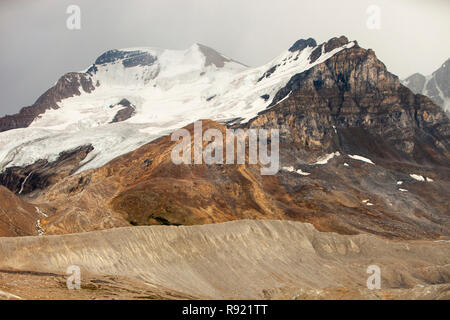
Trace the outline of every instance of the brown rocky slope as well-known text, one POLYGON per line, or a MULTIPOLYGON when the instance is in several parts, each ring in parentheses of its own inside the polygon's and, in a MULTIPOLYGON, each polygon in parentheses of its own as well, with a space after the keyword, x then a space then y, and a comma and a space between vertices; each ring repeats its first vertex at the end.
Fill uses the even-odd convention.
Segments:
POLYGON ((23 201, 3 186, 0 186, 0 237, 22 236, 38 235, 37 220, 42 217, 34 206, 23 201))
MULTIPOLYGON (((330 160, 328 164, 303 166, 311 175, 305 176, 283 170, 273 176, 261 176, 259 165, 175 165, 171 159, 171 150, 177 144, 168 137, 163 137, 129 154, 119 157, 102 168, 71 176, 41 192, 33 202, 40 205, 50 217, 41 221, 46 234, 78 232, 131 225, 165 224, 178 225, 207 224, 239 219, 278 219, 310 222, 323 231, 335 231, 345 234, 368 232, 388 237, 411 238, 436 238, 449 235, 447 180, 430 171, 425 174, 435 179, 432 183, 418 182, 409 176, 409 172, 423 173, 424 168, 411 164, 400 169, 379 164, 374 165, 355 160, 343 155, 330 160), (399 191, 397 183, 401 178, 404 182, 402 188, 408 188, 408 192, 399 191), (374 206, 367 206, 366 199, 374 206)), ((224 131, 226 126, 204 121, 203 130, 213 127, 224 131)), ((188 129, 193 130, 192 124, 188 129)))

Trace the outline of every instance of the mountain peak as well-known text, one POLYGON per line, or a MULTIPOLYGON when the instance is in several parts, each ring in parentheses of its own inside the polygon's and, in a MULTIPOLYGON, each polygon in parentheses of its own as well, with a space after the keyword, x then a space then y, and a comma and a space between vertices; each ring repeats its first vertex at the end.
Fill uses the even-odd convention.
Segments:
POLYGON ((226 62, 228 62, 232 61, 232 60, 224 56, 215 50, 207 46, 198 43, 194 44, 197 46, 199 51, 202 53, 205 58, 205 67, 209 66, 210 65, 214 65, 219 68, 225 67, 224 66, 226 62))
POLYGON ((325 43, 325 52, 329 52, 335 49, 336 48, 341 47, 349 43, 349 41, 347 37, 345 36, 341 36, 339 37, 334 37, 329 40, 325 43))
POLYGON ((99 65, 117 62, 117 61, 121 60, 124 67, 132 67, 140 65, 149 65, 153 64, 156 60, 156 56, 152 55, 151 53, 147 52, 137 49, 133 50, 123 49, 120 50, 114 49, 105 52, 96 59, 95 64, 99 65))
POLYGON ((432 75, 425 76, 419 73, 415 73, 402 81, 402 83, 415 93, 419 93, 427 96, 433 100, 436 103, 442 107, 445 111, 450 112, 450 59, 448 59, 441 65, 442 66, 431 74, 432 75))
POLYGON ((307 38, 309 39, 300 39, 295 42, 289 49, 290 52, 300 51, 306 48, 307 47, 315 47, 317 46, 317 42, 312 38, 307 38))

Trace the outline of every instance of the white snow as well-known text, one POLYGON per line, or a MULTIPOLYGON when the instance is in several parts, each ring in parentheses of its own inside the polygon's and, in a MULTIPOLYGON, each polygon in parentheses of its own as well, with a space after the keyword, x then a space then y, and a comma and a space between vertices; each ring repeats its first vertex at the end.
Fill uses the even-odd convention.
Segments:
POLYGON ((414 179, 418 181, 424 182, 424 181, 428 182, 432 182, 435 181, 431 178, 427 177, 417 174, 410 174, 410 176, 414 179))
POLYGON ((38 232, 38 236, 42 236, 44 235, 44 231, 43 231, 39 218, 36 222, 36 227, 38 232))
POLYGON ((83 145, 92 144, 94 149, 83 162, 79 172, 99 167, 107 163, 116 157, 134 150, 155 139, 187 125, 199 119, 208 119, 223 121, 240 117, 246 122, 268 107, 276 93, 287 84, 293 75, 303 72, 324 61, 340 51, 353 46, 353 42, 323 55, 312 64, 309 57, 314 48, 309 47, 299 52, 291 52, 287 50, 278 57, 261 67, 250 68, 233 61, 225 62, 223 68, 212 64, 206 65, 207 58, 197 43, 186 50, 168 50, 156 48, 131 48, 122 50, 139 50, 150 53, 158 58, 151 66, 140 66, 125 68, 120 61, 97 66, 98 70, 92 77, 93 82, 101 84, 92 92, 65 99, 58 103, 59 109, 49 110, 38 118, 27 128, 11 130, 0 133, 0 172, 8 167, 29 165, 40 159, 46 159, 51 162, 57 159, 60 152, 76 148, 83 145), (136 115, 120 123, 110 123, 120 106, 109 108, 124 98, 128 100, 136 107, 136 115), (276 65, 275 71, 270 76, 260 79, 265 72, 276 65), (266 101, 260 97, 266 94, 271 97, 266 101))
POLYGON ((407 192, 408 190, 400 188, 399 187, 399 191, 403 192, 407 192))
POLYGON ((425 181, 425 178, 423 176, 416 174, 410 174, 410 177, 418 181, 425 181))
POLYGON ((369 203, 370 199, 364 199, 366 200, 362 200, 362 203, 367 205, 368 206, 373 206, 373 205, 370 201, 369 203))
POLYGON ((282 169, 289 172, 294 172, 298 174, 306 176, 311 174, 310 173, 302 171, 301 169, 295 170, 294 167, 290 166, 291 167, 283 167, 282 169))
POLYGON ((344 166, 349 167, 349 164, 348 163, 344 163, 344 166))
POLYGON ((357 155, 349 155, 350 158, 361 161, 371 164, 375 165, 374 164, 370 159, 357 155))
POLYGON ((335 157, 340 156, 340 152, 338 151, 333 153, 328 154, 323 157, 319 158, 315 163, 312 164, 316 165, 323 165, 328 163, 328 161, 335 157))
POLYGON ((20 190, 18 194, 20 195, 23 191, 25 184, 29 178, 33 173, 35 171, 31 171, 26 177, 23 181, 21 185, 21 186, 20 190))
POLYGON ((403 183, 403 181, 397 181, 397 185, 402 185, 403 183))

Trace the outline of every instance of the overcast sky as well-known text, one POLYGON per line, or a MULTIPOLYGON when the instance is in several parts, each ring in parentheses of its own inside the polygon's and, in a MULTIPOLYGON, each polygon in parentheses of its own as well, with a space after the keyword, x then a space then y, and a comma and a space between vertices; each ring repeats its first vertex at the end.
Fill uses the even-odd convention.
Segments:
POLYGON ((450 57, 450 0, 316 0, 312 1, 296 0, 131 0, 124 1, 108 0, 51 0, 0 0, 0 40, 1 46, 0 73, 1 115, 17 112, 21 107, 30 105, 62 75, 67 72, 84 70, 103 52, 110 49, 138 46, 150 46, 175 49, 184 49, 197 42, 211 47, 227 56, 251 66, 257 66, 267 62, 286 49, 298 39, 312 37, 321 43, 334 36, 345 35, 351 40, 357 40, 362 47, 374 49, 378 57, 386 64, 390 71, 403 78, 415 72, 430 74, 450 57), (67 15, 66 10, 71 3, 81 7, 81 30, 68 30, 66 26, 67 15), (371 4, 378 5, 381 10, 381 27, 378 31, 367 28, 366 23, 369 16, 366 11, 371 4))

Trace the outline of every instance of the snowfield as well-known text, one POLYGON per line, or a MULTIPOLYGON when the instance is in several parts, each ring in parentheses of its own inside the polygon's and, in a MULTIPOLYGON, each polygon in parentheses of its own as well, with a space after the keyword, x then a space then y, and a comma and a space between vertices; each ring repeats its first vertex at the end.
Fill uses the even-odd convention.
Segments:
POLYGON ((78 172, 99 167, 118 156, 134 150, 147 143, 199 119, 210 119, 222 122, 238 118, 243 122, 248 121, 270 105, 275 94, 284 87, 293 75, 303 72, 323 62, 338 52, 353 46, 354 41, 324 54, 312 64, 309 57, 314 48, 307 47, 301 51, 292 52, 287 50, 270 62, 260 67, 250 68, 230 59, 211 49, 199 44, 195 44, 186 50, 169 50, 154 48, 130 48, 115 51, 127 58, 115 60, 104 54, 97 59, 97 63, 86 70, 95 68, 95 72, 90 72, 94 84, 99 84, 90 94, 83 91, 81 95, 65 99, 58 103, 59 109, 47 111, 35 120, 28 128, 12 130, 0 133, 0 170, 13 166, 24 166, 32 164, 40 159, 46 159, 51 162, 58 158, 59 153, 89 144, 95 148, 84 161, 78 172), (110 123, 122 106, 117 103, 126 98, 135 108, 134 116, 122 122, 110 123), (127 57, 134 54, 134 60, 127 57))

